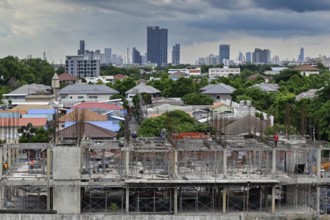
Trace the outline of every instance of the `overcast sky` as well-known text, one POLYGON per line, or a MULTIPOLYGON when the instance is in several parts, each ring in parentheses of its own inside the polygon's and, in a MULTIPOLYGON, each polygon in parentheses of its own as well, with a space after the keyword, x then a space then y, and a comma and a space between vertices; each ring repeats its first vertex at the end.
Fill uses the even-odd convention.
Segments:
POLYGON ((239 51, 245 52, 252 51, 256 48, 269 48, 272 52, 272 56, 277 55, 282 59, 297 59, 300 47, 305 47, 305 56, 330 55, 330 1, 326 0, 0 0, 0 57, 11 55, 23 58, 29 55, 40 58, 45 50, 48 61, 58 63, 65 60, 65 55, 73 55, 77 53, 80 40, 85 40, 86 49, 93 50, 109 47, 113 48, 113 53, 119 53, 126 57, 126 47, 136 47, 143 54, 146 50, 146 26, 160 26, 168 29, 169 37, 169 56, 171 53, 171 47, 176 43, 181 43, 181 63, 194 63, 198 57, 205 57, 211 53, 218 54, 218 44, 231 44, 231 59, 236 59, 239 51))

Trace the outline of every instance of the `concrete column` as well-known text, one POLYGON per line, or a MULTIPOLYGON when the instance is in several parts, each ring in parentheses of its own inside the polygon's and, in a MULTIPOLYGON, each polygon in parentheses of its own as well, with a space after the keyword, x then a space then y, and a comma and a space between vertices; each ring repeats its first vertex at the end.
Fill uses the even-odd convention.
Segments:
POLYGON ((226 178, 228 173, 227 172, 227 149, 224 149, 223 152, 223 170, 224 178, 226 178))
POLYGON ((0 181, 1 181, 3 173, 3 148, 4 147, 0 146, 0 181))
POLYGON ((174 150, 173 155, 174 153, 173 157, 174 155, 173 160, 173 170, 174 168, 173 172, 177 177, 178 173, 178 164, 177 166, 178 160, 178 151, 176 150, 174 150))
POLYGON ((319 215, 320 211, 320 188, 318 185, 316 189, 317 190, 316 195, 316 211, 317 217, 319 215))
POLYGON ((130 158, 129 154, 129 150, 128 147, 125 151, 125 171, 126 177, 128 177, 130 173, 129 172, 129 156, 130 158))
POLYGON ((227 192, 228 190, 225 186, 223 189, 223 197, 222 201, 223 207, 222 206, 223 212, 224 213, 226 213, 227 205, 227 192))
POLYGON ((48 146, 47 151, 47 210, 49 210, 52 208, 50 207, 51 201, 51 196, 49 183, 50 181, 51 165, 51 150, 48 146))
POLYGON ((174 203, 173 211, 174 209, 174 214, 177 214, 178 212, 178 191, 176 186, 174 189, 174 202, 173 205, 174 203))
POLYGON ((276 170, 276 149, 273 149, 272 152, 272 174, 275 174, 276 170))
POLYGON ((271 207, 271 213, 274 214, 275 212, 275 195, 276 191, 275 190, 275 186, 272 186, 272 192, 271 207))
POLYGON ((321 150, 319 147, 317 150, 316 160, 317 172, 317 177, 320 178, 321 178, 321 150))
POLYGON ((8 153, 8 162, 7 160, 8 165, 8 169, 11 169, 12 163, 11 149, 7 149, 8 153))
POLYGON ((126 187, 126 193, 125 197, 126 201, 125 203, 126 205, 125 206, 127 215, 129 212, 129 189, 130 188, 126 187))

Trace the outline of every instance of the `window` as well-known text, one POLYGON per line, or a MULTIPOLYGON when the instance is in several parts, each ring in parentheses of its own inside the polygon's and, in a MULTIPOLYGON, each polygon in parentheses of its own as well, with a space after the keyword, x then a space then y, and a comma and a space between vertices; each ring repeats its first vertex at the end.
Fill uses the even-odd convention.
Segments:
POLYGON ((78 99, 84 99, 84 96, 78 96, 78 99))

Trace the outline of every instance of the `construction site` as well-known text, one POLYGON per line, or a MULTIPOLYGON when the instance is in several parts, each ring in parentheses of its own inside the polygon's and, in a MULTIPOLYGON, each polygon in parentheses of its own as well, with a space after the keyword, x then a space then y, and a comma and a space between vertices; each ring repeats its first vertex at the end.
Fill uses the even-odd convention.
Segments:
POLYGON ((0 166, 0 210, 4 219, 16 219, 18 215, 27 215, 26 219, 34 219, 34 214, 42 215, 42 219, 61 219, 61 216, 84 216, 89 219, 96 215, 101 219, 133 219, 143 216, 149 219, 177 219, 192 216, 197 219, 313 219, 321 217, 326 219, 330 213, 330 149, 328 143, 318 142, 314 138, 310 140, 299 136, 281 137, 279 143, 273 143, 272 138, 262 137, 261 131, 258 136, 256 131, 238 135, 228 135, 225 126, 220 126, 225 119, 212 121, 217 132, 212 135, 208 133, 173 133, 163 137, 145 138, 130 138, 128 134, 124 140, 91 139, 87 135, 82 121, 64 137, 59 137, 57 132, 50 143, 24 143, 16 144, 2 143, 0 149, 0 164, 6 163, 7 167, 0 166))

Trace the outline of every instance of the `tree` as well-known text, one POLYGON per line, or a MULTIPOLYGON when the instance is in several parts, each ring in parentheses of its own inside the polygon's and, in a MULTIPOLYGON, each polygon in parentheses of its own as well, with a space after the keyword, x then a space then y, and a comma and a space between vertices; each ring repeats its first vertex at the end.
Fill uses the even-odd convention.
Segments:
POLYGON ((175 132, 207 132, 207 125, 199 123, 187 113, 179 110, 175 110, 173 111, 164 113, 160 116, 152 118, 145 119, 138 130, 138 135, 146 137, 156 137, 160 136, 162 130, 165 129, 170 133, 175 132))
POLYGON ((183 96, 182 99, 183 102, 188 105, 211 105, 213 102, 214 101, 212 97, 208 95, 203 94, 194 92, 195 93, 190 93, 183 96))

